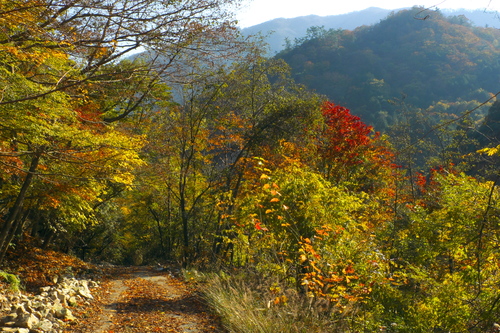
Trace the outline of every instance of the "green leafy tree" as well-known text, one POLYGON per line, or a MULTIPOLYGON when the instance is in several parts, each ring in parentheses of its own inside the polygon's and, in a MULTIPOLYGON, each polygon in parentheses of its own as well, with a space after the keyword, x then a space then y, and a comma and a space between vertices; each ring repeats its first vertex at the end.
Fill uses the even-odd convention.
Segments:
POLYGON ((460 331, 486 331, 493 325, 497 311, 496 280, 496 264, 498 253, 494 244, 497 232, 495 214, 498 191, 494 182, 482 182, 452 170, 440 169, 433 170, 429 178, 420 175, 416 184, 419 190, 419 198, 406 205, 406 217, 394 225, 392 249, 393 271, 395 275, 404 277, 405 282, 399 289, 399 296, 389 302, 394 304, 386 309, 398 313, 401 330, 427 331, 433 329, 460 331))

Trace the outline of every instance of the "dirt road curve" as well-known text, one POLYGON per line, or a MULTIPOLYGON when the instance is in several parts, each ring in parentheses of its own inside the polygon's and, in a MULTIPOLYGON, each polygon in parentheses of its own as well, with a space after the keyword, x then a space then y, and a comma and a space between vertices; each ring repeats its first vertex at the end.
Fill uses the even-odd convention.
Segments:
POLYGON ((83 319, 70 331, 85 333, 126 333, 139 332, 143 333, 154 332, 201 333, 210 332, 225 332, 220 327, 216 319, 208 313, 206 307, 193 290, 180 279, 168 271, 159 272, 149 268, 122 268, 113 272, 109 281, 103 284, 99 309, 94 309, 87 319, 83 319))

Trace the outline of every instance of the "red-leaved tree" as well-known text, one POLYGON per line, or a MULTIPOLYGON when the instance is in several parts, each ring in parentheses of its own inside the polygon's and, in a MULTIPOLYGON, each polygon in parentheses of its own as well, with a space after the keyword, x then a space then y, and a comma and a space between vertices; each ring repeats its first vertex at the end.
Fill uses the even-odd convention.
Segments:
POLYGON ((361 178, 365 178, 364 187, 368 188, 373 186, 372 181, 368 182, 366 178, 373 178, 369 175, 379 175, 382 170, 386 172, 393 168, 393 154, 387 147, 386 142, 379 133, 373 131, 373 127, 366 124, 360 120, 360 118, 351 114, 349 109, 335 104, 331 102, 327 101, 322 104, 322 114, 324 118, 324 125, 320 132, 317 143, 318 155, 320 159, 319 166, 320 170, 326 178, 335 181, 347 180, 352 181, 356 179, 359 186, 360 184, 361 178))

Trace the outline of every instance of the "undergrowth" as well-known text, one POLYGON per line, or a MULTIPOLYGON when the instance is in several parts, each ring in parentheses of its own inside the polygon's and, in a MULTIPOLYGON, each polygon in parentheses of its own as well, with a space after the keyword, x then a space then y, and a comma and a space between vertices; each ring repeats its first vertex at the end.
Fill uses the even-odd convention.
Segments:
POLYGON ((288 333, 333 332, 338 327, 331 317, 322 313, 322 306, 317 304, 313 306, 306 296, 299 293, 294 289, 280 290, 280 286, 270 278, 264 278, 258 274, 247 271, 229 275, 223 272, 217 273, 200 273, 196 271, 185 271, 184 275, 187 280, 201 282, 203 294, 206 300, 212 308, 220 317, 224 326, 229 332, 242 333, 273 333, 284 332, 288 333), (277 297, 278 292, 281 296, 277 297))
POLYGON ((19 278, 15 275, 14 274, 10 274, 4 271, 0 271, 0 278, 6 282, 7 282, 8 285, 10 290, 13 291, 19 291, 20 287, 20 282, 19 278))

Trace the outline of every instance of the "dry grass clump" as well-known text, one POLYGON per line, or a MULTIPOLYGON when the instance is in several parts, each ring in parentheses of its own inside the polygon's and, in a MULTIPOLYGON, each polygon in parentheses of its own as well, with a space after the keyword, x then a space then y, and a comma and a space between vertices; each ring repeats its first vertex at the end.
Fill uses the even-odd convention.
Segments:
POLYGON ((205 275, 203 293, 207 301, 221 318, 224 325, 230 332, 247 333, 272 333, 285 332, 289 333, 308 332, 330 332, 335 331, 335 324, 330 315, 322 311, 321 305, 317 304, 313 306, 309 299, 306 295, 298 293, 295 289, 284 289, 274 281, 265 278, 251 272, 245 271, 238 274, 229 276, 223 273, 205 275))

